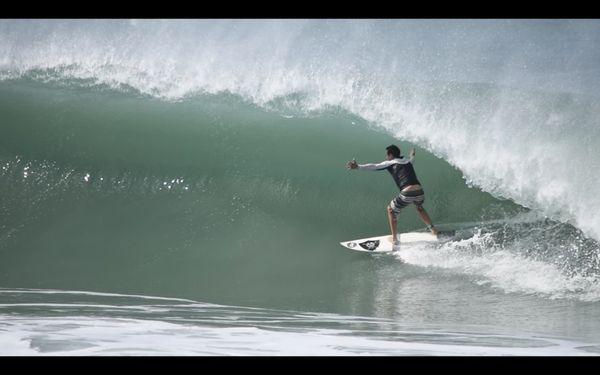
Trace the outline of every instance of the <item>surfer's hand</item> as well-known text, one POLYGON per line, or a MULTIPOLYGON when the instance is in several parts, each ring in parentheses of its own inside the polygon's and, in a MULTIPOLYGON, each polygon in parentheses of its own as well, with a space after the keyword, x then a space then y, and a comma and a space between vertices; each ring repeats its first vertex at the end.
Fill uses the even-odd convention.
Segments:
POLYGON ((346 167, 349 169, 357 169, 358 167, 357 161, 353 160, 351 161, 347 163, 346 162, 346 167))
POLYGON ((415 149, 413 148, 410 152, 409 156, 412 158, 416 157, 415 156, 415 152, 416 153, 415 149))

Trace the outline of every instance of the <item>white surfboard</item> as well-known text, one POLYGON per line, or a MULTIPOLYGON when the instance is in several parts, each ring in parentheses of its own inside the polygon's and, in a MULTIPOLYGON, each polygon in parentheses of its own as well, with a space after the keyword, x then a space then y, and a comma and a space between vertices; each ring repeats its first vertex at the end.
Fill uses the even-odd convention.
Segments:
MULTIPOLYGON (((393 248, 390 234, 383 236, 366 238, 348 241, 340 242, 341 245, 351 250, 375 253, 381 253, 392 252, 393 248)), ((436 236, 428 232, 415 232, 401 233, 397 236, 400 242, 400 250, 403 244, 429 242, 442 242, 454 235, 454 231, 447 231, 445 232, 441 232, 436 236)))

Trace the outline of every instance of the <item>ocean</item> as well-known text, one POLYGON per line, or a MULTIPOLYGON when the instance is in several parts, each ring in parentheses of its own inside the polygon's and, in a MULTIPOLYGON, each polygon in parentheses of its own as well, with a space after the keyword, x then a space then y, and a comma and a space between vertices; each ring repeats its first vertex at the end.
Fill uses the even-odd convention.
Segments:
MULTIPOLYGON (((0 20, 0 355, 598 355, 600 351, 600 156, 600 48, 600 22, 592 20, 0 20), (397 144, 405 155, 416 148, 414 167, 425 192, 425 207, 438 228, 457 231, 457 238, 451 242, 405 245, 398 253, 378 255, 353 252, 339 246, 340 241, 383 235, 389 231, 385 206, 399 193, 388 172, 349 171, 344 164, 355 157, 359 163, 382 162, 387 145, 397 144)), ((399 215, 399 232, 426 230, 411 206, 399 215)))

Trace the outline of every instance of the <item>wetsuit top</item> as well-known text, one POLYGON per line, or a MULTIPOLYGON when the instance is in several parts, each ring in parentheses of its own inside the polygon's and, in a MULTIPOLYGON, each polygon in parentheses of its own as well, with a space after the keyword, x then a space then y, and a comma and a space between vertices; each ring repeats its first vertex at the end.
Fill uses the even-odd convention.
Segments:
POLYGON ((401 190, 408 185, 420 184, 419 180, 417 179, 416 174, 412 165, 413 158, 407 159, 402 157, 390 160, 386 160, 377 164, 359 164, 357 169, 372 170, 386 170, 390 173, 399 189, 401 190))

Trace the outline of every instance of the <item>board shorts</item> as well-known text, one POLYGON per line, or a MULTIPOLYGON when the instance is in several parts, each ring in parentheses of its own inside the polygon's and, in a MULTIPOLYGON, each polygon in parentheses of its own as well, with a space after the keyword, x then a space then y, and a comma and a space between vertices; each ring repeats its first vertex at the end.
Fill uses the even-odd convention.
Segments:
POLYGON ((422 206, 424 202, 424 191, 421 189, 418 190, 405 192, 405 193, 401 192, 398 196, 391 201, 388 207, 392 210, 392 214, 396 217, 400 212, 400 210, 409 205, 414 204, 418 207, 422 206))

